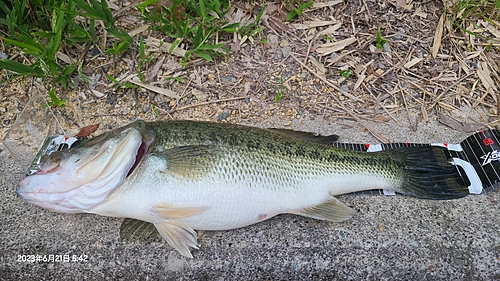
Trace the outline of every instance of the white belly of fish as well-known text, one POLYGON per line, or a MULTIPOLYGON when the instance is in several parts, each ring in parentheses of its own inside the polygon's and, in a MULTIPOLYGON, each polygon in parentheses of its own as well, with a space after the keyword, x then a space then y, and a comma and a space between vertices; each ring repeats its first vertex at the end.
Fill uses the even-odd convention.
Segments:
POLYGON ((173 219, 162 216, 154 211, 157 206, 176 209, 183 208, 203 208, 203 211, 190 216, 176 218, 194 229, 203 230, 218 230, 231 229, 250 225, 269 218, 281 213, 299 213, 301 209, 315 206, 325 202, 334 195, 369 189, 374 187, 387 188, 389 184, 381 178, 369 174, 363 175, 342 174, 320 175, 290 178, 286 180, 277 180, 272 177, 260 176, 240 171, 237 176, 225 176, 219 172, 225 169, 223 164, 202 176, 191 179, 166 172, 166 163, 149 155, 130 177, 102 203, 89 210, 89 212, 110 216, 133 218, 154 223, 163 220, 173 219))

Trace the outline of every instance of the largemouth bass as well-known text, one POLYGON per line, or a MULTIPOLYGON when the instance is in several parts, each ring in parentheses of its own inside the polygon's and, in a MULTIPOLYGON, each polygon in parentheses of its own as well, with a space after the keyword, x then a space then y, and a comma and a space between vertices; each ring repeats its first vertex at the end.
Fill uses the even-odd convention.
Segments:
POLYGON ((126 126, 83 141, 72 148, 54 152, 41 158, 40 170, 20 181, 16 191, 19 196, 33 204, 52 211, 67 213, 93 213, 106 216, 130 218, 152 223, 167 242, 184 256, 191 257, 190 248, 197 248, 196 230, 222 230, 242 227, 257 223, 279 214, 287 213, 336 222, 350 218, 357 212, 336 199, 335 195, 373 189, 386 189, 421 198, 434 199, 452 199, 467 196, 468 190, 444 147, 414 147, 371 153, 339 149, 318 142, 312 137, 284 130, 269 130, 237 125, 190 121, 151 122, 137 121, 126 126))

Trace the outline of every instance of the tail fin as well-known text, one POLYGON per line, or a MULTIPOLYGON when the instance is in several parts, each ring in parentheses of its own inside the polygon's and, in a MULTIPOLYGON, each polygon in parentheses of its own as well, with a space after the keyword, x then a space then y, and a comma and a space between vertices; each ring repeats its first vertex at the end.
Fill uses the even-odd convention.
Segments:
POLYGON ((403 194, 420 198, 438 200, 454 199, 463 197, 469 195, 468 185, 461 176, 456 166, 454 165, 449 152, 446 148, 433 146, 422 146, 418 147, 407 147, 384 151, 392 155, 401 161, 405 169, 405 181, 401 189, 396 191, 403 194))

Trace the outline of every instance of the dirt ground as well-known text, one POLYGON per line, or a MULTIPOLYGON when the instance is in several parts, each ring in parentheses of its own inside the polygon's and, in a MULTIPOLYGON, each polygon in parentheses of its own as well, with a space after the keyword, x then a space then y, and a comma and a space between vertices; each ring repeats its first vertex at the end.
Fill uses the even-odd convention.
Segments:
MULTIPOLYGON (((159 33, 145 30, 144 23, 134 15, 134 8, 116 6, 117 24, 129 29, 137 43, 140 37, 146 41, 146 57, 154 57, 141 71, 147 83, 140 83, 137 76, 138 50, 133 49, 121 56, 106 56, 101 53, 98 45, 89 47, 82 72, 91 80, 90 85, 76 80, 78 89, 57 89, 57 95, 68 102, 64 110, 56 109, 63 117, 64 127, 76 130, 85 125, 97 123, 119 126, 139 118, 147 120, 170 119, 197 119, 227 122, 259 122, 273 116, 285 121, 284 126, 290 125, 291 119, 318 118, 331 121, 352 120, 362 125, 367 120, 383 123, 392 120, 407 119, 413 131, 433 118, 448 117, 439 119, 456 130, 474 131, 479 126, 461 127, 470 123, 493 127, 497 125, 497 96, 499 85, 499 44, 486 51, 484 40, 466 37, 448 25, 448 19, 439 25, 444 8, 440 1, 380 1, 356 0, 342 1, 318 2, 297 21, 285 24, 284 3, 268 3, 266 12, 261 21, 265 27, 263 32, 248 39, 220 35, 219 41, 225 40, 234 52, 212 63, 194 58, 182 69, 179 56, 168 54, 166 46, 158 48, 160 40, 169 41, 159 33), (375 47, 376 35, 378 28, 387 42, 381 50, 375 47), (476 110, 480 117, 476 120, 459 112, 466 107, 476 110), (137 88, 115 87, 108 75, 124 83, 136 84, 137 88), (436 31, 441 30, 440 48, 433 57, 436 31), (346 79, 340 74, 350 70, 350 74, 346 79)), ((0 102, 0 111, 2 115, 2 136, 12 124, 34 90, 44 94, 51 85, 36 86, 29 79, 20 82, 3 84, 0 102)), ((258 10, 262 6, 238 3, 235 10, 227 15, 234 21, 252 21, 248 10, 258 10)), ((84 48, 65 51, 71 57, 80 57, 84 48)), ((390 141, 392 137, 380 135, 373 131, 379 141, 390 141)), ((22 59, 30 60, 21 54, 22 59)))
MULTIPOLYGON (((446 17, 440 22, 444 9, 442 1, 399 1, 355 0, 318 2, 297 21, 284 23, 283 3, 267 3, 267 11, 262 20, 265 28, 261 36, 246 39, 220 36, 219 40, 228 42, 233 52, 212 62, 194 58, 181 68, 180 57, 158 47, 163 35, 143 29, 145 23, 135 17, 129 2, 116 2, 117 22, 134 34, 134 39, 144 38, 148 57, 155 56, 142 70, 147 83, 139 83, 137 74, 138 50, 116 57, 104 56, 95 45, 86 52, 83 73, 90 78, 91 84, 80 82, 77 89, 57 89, 58 98, 66 99, 66 108, 52 108, 66 134, 72 135, 85 125, 100 123, 98 133, 124 125, 136 119, 153 120, 190 119, 296 129, 325 134, 337 133, 343 142, 459 142, 476 130, 498 127, 498 95, 500 86, 500 55, 498 42, 489 48, 484 40, 460 33, 449 26, 446 17), (124 83, 135 84, 136 88, 114 87, 107 74, 124 83), (388 42, 380 50, 375 47, 377 29, 388 42)), ((347 197, 347 203, 358 206, 366 214, 357 221, 335 225, 287 216, 271 220, 250 228, 224 232, 204 232, 200 234, 202 246, 193 262, 185 260, 163 244, 124 245, 115 238, 119 219, 53 214, 28 205, 12 193, 25 167, 17 167, 12 152, 5 150, 5 141, 0 147, 5 178, 2 187, 5 198, 2 225, 13 225, 9 229, 3 228, 1 245, 6 251, 2 257, 3 272, 16 277, 40 276, 53 277, 60 273, 70 278, 76 272, 87 273, 95 279, 107 276, 141 279, 155 278, 214 279, 253 276, 258 279, 350 279, 397 280, 410 279, 433 280, 491 280, 499 278, 500 259, 497 215, 499 195, 469 197, 464 201, 440 204, 395 196, 388 204, 384 196, 347 197), (35 252, 58 252, 67 251, 91 255, 93 269, 87 265, 70 266, 26 264, 13 260, 17 255, 35 252), (466 219, 460 214, 470 209, 485 208, 466 219), (30 226, 30 220, 36 220, 36 226, 45 232, 37 234, 30 226), (127 266, 146 273, 139 278, 127 266), (105 258, 111 250, 114 254, 111 262, 105 258), (131 259, 143 259, 132 264, 131 259)), ((4 137, 35 92, 45 98, 49 85, 29 79, 0 85, 0 139, 4 137)), ((250 12, 262 6, 239 2, 236 10, 228 16, 251 21, 250 12)), ((80 57, 84 47, 66 52, 71 57, 80 57)), ((13 50, 3 50, 11 56, 13 50)))

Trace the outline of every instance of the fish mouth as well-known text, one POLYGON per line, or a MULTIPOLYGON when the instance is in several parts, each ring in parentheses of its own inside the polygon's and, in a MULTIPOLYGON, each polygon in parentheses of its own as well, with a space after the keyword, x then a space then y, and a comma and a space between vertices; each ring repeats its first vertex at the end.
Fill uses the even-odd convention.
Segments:
POLYGON ((125 178, 128 178, 133 172, 137 167, 146 154, 149 148, 149 143, 143 139, 143 140, 136 153, 135 161, 127 173, 125 178))

